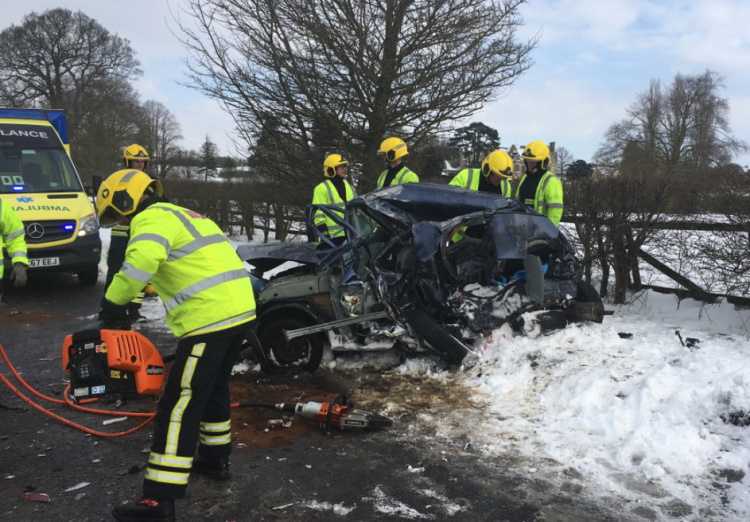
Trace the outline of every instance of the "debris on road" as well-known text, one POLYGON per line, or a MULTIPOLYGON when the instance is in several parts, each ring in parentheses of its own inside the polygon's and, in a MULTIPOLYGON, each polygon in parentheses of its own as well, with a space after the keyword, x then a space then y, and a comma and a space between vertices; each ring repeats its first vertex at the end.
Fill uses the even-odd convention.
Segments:
POLYGON ((85 487, 91 484, 87 482, 83 482, 65 490, 63 491, 65 492, 69 492, 77 490, 85 487))
POLYGON ((38 502, 49 503, 50 501, 49 495, 45 494, 37 493, 26 493, 24 497, 24 501, 38 502))
POLYGON ((147 463, 144 461, 142 461, 132 466, 128 469, 128 473, 133 474, 137 473, 141 470, 146 467, 147 463))
POLYGON ((117 417, 117 418, 106 420, 102 422, 103 425, 107 425, 115 423, 120 422, 127 420, 127 417, 117 417))

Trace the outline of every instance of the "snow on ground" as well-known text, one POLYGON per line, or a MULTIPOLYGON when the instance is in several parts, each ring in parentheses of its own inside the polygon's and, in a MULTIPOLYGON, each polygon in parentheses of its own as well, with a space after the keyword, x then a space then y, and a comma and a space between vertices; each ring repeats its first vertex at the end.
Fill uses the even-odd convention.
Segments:
MULTIPOLYGON (((548 336, 516 337, 506 325, 486 339, 478 339, 474 348, 481 353, 481 364, 458 376, 438 369, 432 360, 415 358, 400 365, 390 351, 335 358, 328 352, 320 371, 356 371, 397 365, 388 372, 452 385, 449 393, 470 397, 475 407, 419 416, 421 422, 433 426, 438 436, 451 440, 464 436, 487 457, 513 455, 526 459, 529 464, 515 472, 559 481, 573 471, 585 485, 583 493, 594 499, 615 497, 641 505, 669 504, 670 510, 724 520, 750 520, 750 429, 725 422, 732 415, 750 414, 750 310, 737 310, 730 304, 706 305, 689 299, 679 302, 675 297, 647 291, 627 306, 620 306, 600 324, 574 325, 548 336)), ((160 301, 145 302, 143 311, 154 327, 164 322, 160 301)), ((259 367, 245 364, 236 366, 236 372, 259 371, 259 367)), ((654 518, 667 517, 657 509, 654 518)), ((377 504, 377 491, 371 501, 377 504)))
POLYGON ((648 292, 640 303, 618 309, 601 324, 573 325, 552 335, 537 338, 515 337, 505 326, 478 345, 483 352, 483 365, 466 374, 465 383, 475 389, 473 399, 486 405, 485 413, 477 422, 475 441, 489 455, 512 451, 531 458, 548 457, 586 476, 589 491, 602 496, 615 492, 635 500, 644 493, 658 497, 670 495, 693 507, 721 511, 720 490, 711 485, 723 474, 743 478, 723 491, 730 512, 724 520, 746 520, 750 518, 749 466, 750 462, 750 428, 725 423, 731 413, 750 412, 750 341, 748 337, 750 311, 737 312, 731 305, 703 307, 688 299, 679 308, 672 297, 648 292), (693 347, 683 346, 675 333, 678 329, 683 339, 700 339, 693 347))

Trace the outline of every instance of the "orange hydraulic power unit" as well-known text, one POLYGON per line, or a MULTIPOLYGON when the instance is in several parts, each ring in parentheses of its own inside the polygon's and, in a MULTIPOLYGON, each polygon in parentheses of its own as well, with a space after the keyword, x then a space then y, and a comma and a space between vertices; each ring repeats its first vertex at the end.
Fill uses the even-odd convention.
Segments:
POLYGON ((64 342, 62 356, 63 368, 70 373, 70 389, 74 401, 94 397, 115 397, 133 395, 156 395, 163 390, 165 370, 163 359, 153 344, 138 332, 114 330, 83 330, 67 336, 64 342))

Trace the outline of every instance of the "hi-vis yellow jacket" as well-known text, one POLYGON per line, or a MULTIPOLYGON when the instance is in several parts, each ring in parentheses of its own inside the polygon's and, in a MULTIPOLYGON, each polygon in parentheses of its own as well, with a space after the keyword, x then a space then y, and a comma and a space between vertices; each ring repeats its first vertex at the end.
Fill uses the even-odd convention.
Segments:
POLYGON ((124 305, 133 299, 150 280, 167 309, 167 323, 176 337, 185 337, 227 329, 255 319, 255 301, 248 273, 226 237, 214 222, 195 212, 169 203, 155 203, 134 217, 130 229, 131 236, 122 269, 115 277, 106 294, 106 299, 118 305, 124 305))
MULTIPOLYGON (((537 187, 534 200, 521 201, 526 205, 533 206, 534 210, 547 217, 558 227, 563 214, 563 189, 561 181, 551 172, 547 171, 541 178, 537 187)), ((520 199, 521 187, 527 178, 525 173, 519 182, 515 198, 520 199)))
MULTIPOLYGON (((449 185, 456 186, 477 191, 479 190, 479 184, 481 173, 481 169, 471 168, 460 170, 460 172, 450 181, 449 185)), ((502 195, 508 198, 512 197, 510 181, 506 179, 502 179, 500 185, 501 185, 502 195)))
MULTIPOLYGON (((357 196, 356 191, 345 179, 344 182, 346 189, 346 201, 341 199, 336 188, 330 180, 326 180, 315 187, 312 204, 316 205, 335 205, 342 209, 341 216, 343 220, 345 204, 357 196)), ((323 224, 327 225, 327 230, 329 238, 336 238, 345 234, 343 228, 335 223, 330 217, 319 211, 314 217, 314 222, 316 226, 323 224)))
MULTIPOLYGON (((17 263, 21 263, 27 266, 29 265, 25 236, 24 225, 9 203, 0 199, 0 245, 5 244, 9 256, 13 264, 17 263)), ((2 279, 4 268, 2 260, 2 252, 0 249, 0 279, 2 279)))
MULTIPOLYGON (((396 174, 396 175, 389 186, 398 185, 408 183, 419 183, 419 179, 418 175, 410 170, 405 166, 396 174)), ((381 174, 378 179, 377 186, 378 189, 384 188, 385 179, 388 173, 388 170, 384 170, 381 174)))

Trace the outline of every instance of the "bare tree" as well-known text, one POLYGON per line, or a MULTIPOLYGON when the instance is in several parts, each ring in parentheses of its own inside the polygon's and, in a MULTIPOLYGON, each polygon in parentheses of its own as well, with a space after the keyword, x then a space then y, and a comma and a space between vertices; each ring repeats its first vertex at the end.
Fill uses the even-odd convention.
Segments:
POLYGON ((149 169, 153 176, 160 178, 166 178, 174 165, 172 161, 179 150, 177 144, 182 138, 180 126, 177 120, 165 105, 157 101, 149 100, 144 103, 141 108, 141 127, 138 140, 145 146, 151 157, 149 169))
POLYGON ((0 32, 0 101, 4 104, 16 107, 41 107, 66 109, 71 139, 77 138, 87 116, 92 110, 89 103, 92 91, 112 85, 108 80, 127 80, 140 74, 138 62, 128 40, 112 34, 97 22, 79 11, 75 13, 66 9, 59 8, 46 11, 40 14, 33 12, 25 16, 19 26, 13 25, 0 32))
POLYGON ((445 123, 465 119, 512 84, 532 64, 529 57, 537 39, 518 43, 515 32, 522 23, 518 13, 521 0, 202 0, 188 0, 186 9, 194 23, 178 22, 192 58, 187 63, 193 87, 220 101, 235 119, 238 132, 251 148, 256 138, 262 134, 279 143, 287 153, 283 173, 303 185, 310 180, 309 170, 322 162, 323 151, 316 149, 313 128, 327 128, 343 154, 361 163, 363 175, 360 184, 370 189, 383 164, 375 157, 380 141, 389 134, 399 133, 414 148, 445 123), (269 119, 273 122, 274 133, 269 133, 269 119))
POLYGON ((558 147, 556 151, 556 170, 555 174, 561 178, 567 175, 566 171, 569 165, 571 165, 575 160, 572 154, 564 147, 558 147))
POLYGON ((750 206, 748 202, 750 195, 750 172, 735 164, 712 171, 711 176, 718 188, 710 197, 710 210, 724 216, 725 222, 745 230, 732 232, 717 232, 700 235, 696 242, 700 267, 715 275, 725 293, 746 296, 750 293, 750 266, 748 262, 750 255, 750 206))
POLYGON ((86 111, 80 122, 80 126, 71 154, 78 170, 84 180, 88 180, 93 174, 106 176, 122 168, 122 155, 124 147, 133 142, 139 129, 139 114, 141 110, 137 93, 129 82, 119 79, 107 79, 96 82, 95 87, 85 93, 86 111))
POLYGON ((747 150, 747 145, 730 135, 728 120, 729 107, 727 100, 717 94, 723 86, 723 78, 713 71, 707 71, 701 75, 689 76, 677 74, 671 85, 663 87, 659 80, 653 79, 648 90, 638 95, 637 100, 630 106, 626 119, 611 126, 606 135, 606 143, 601 147, 598 155, 613 163, 619 162, 627 150, 636 144, 641 155, 649 156, 660 173, 678 178, 692 172, 704 172, 707 168, 728 163, 733 153, 747 150))

